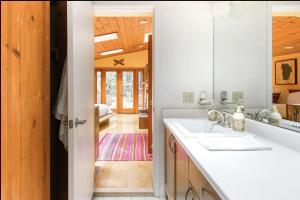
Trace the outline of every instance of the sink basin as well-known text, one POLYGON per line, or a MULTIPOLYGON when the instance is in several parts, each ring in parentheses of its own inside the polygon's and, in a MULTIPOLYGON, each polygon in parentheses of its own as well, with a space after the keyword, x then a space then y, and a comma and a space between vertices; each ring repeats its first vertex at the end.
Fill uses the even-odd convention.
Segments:
POLYGON ((176 118, 172 118, 174 119, 170 119, 176 128, 186 137, 198 137, 201 135, 220 136, 220 135, 225 136, 241 136, 230 128, 223 127, 216 122, 214 121, 210 121, 206 119, 194 119, 176 118))

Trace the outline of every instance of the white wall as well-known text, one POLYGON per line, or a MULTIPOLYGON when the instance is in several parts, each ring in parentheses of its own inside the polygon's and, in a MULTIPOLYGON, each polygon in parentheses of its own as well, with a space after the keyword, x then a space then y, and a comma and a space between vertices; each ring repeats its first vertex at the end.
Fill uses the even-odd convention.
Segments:
POLYGON ((268 45, 268 40, 267 36, 268 31, 267 26, 268 12, 266 2, 256 2, 246 3, 242 2, 236 3, 230 5, 229 13, 224 15, 215 16, 214 23, 214 89, 215 97, 219 100, 221 91, 225 90, 231 93, 233 91, 244 91, 245 101, 245 106, 250 107, 267 107, 267 87, 268 75, 268 66, 269 62, 267 53, 268 45))
POLYGON ((155 194, 164 194, 164 134, 162 124, 162 110, 165 108, 187 108, 198 107, 198 103, 188 104, 182 103, 182 91, 190 91, 198 94, 200 90, 204 90, 208 91, 210 97, 212 97, 213 83, 213 70, 212 66, 213 56, 213 24, 210 4, 200 3, 195 3, 188 5, 178 5, 156 6, 154 16, 154 52, 153 56, 154 78, 154 95, 153 99, 154 111, 153 119, 154 129, 154 178, 158 178, 159 184, 154 185, 155 194))

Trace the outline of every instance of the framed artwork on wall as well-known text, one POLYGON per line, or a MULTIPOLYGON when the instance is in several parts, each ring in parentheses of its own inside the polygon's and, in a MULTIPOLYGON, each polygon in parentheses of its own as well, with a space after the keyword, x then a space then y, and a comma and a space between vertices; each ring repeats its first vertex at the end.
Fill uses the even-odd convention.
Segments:
POLYGON ((275 84, 278 85, 290 85, 297 84, 297 59, 291 59, 287 60, 277 61, 275 63, 275 84))

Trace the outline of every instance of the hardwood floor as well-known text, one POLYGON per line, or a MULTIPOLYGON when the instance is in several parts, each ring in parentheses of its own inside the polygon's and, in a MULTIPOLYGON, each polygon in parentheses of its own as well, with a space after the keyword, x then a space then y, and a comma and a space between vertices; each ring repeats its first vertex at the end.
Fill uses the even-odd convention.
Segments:
MULTIPOLYGON (((97 161, 95 165, 96 166, 95 175, 95 194, 108 193, 136 193, 147 194, 152 193, 152 161, 97 161)), ((110 119, 109 125, 101 127, 100 133, 100 137, 107 133, 143 133, 147 132, 147 129, 138 129, 138 114, 118 114, 110 119)))
POLYGON ((141 132, 145 133, 149 130, 145 129, 139 129, 138 122, 139 124, 138 114, 118 114, 111 118, 108 126, 106 125, 102 126, 100 130, 100 135, 102 135, 109 132, 110 133, 137 133, 141 132))
POLYGON ((98 161, 96 164, 96 168, 95 187, 98 188, 145 188, 152 189, 152 161, 98 161))

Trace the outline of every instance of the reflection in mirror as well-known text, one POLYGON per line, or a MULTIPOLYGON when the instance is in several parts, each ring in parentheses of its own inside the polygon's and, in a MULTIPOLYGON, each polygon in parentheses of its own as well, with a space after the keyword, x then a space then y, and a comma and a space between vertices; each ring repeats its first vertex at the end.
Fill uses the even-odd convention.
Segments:
POLYGON ((300 70, 298 66, 300 57, 300 10, 296 12, 300 5, 295 6, 298 2, 290 4, 293 9, 286 5, 282 5, 282 9, 280 11, 280 3, 257 2, 238 2, 237 1, 219 4, 216 1, 217 12, 214 13, 214 100, 218 107, 227 112, 234 113, 236 105, 244 105, 244 115, 249 118, 259 121, 298 131, 300 132, 300 70), (219 9, 223 6, 225 9, 219 9))
POLYGON ((286 5, 281 5, 272 6, 272 103, 278 110, 284 120, 285 125, 289 128, 294 128, 298 126, 300 131, 300 71, 298 66, 300 57, 300 4, 298 1, 298 7, 293 5, 288 6, 286 5), (295 9, 292 11, 288 8, 290 7, 295 9), (295 122, 297 123, 288 123, 288 121, 295 122))
POLYGON ((214 21, 214 98, 219 102, 221 101, 222 107, 229 108, 235 107, 233 103, 239 103, 235 99, 236 95, 241 96, 242 104, 251 108, 265 108, 267 105, 267 54, 267 6, 265 2, 229 2, 229 7, 227 11, 219 14, 215 12, 214 21), (227 103, 222 100, 224 96, 227 96, 227 103), (228 93, 225 95, 225 91, 228 93))

